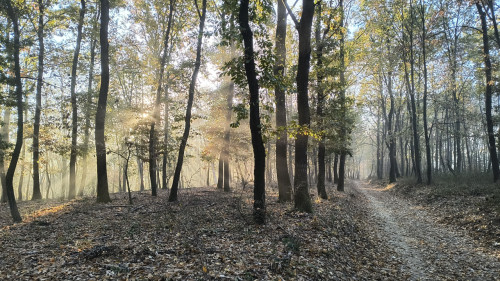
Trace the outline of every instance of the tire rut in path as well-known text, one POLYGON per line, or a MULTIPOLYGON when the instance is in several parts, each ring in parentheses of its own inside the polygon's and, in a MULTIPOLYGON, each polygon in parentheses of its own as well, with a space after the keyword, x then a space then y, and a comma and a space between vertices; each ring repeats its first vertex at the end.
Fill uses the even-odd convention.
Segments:
POLYGON ((498 258, 482 252, 478 248, 475 242, 465 233, 447 226, 436 223, 429 213, 405 200, 394 196, 388 192, 381 189, 377 189, 367 183, 355 182, 354 186, 356 190, 365 196, 369 202, 368 208, 372 214, 371 218, 377 226, 379 236, 396 252, 403 265, 401 271, 410 276, 410 280, 500 280, 500 262, 498 258))

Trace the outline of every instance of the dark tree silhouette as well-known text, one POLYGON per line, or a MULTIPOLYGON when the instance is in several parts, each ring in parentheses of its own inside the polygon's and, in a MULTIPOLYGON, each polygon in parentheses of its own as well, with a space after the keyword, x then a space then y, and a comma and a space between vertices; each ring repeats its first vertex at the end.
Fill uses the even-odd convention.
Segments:
POLYGON ((21 222, 22 220, 17 205, 14 193, 13 182, 14 175, 18 162, 23 140, 23 99, 20 63, 20 59, 19 55, 20 51, 20 37, 18 17, 17 11, 12 4, 10 0, 2 0, 2 3, 6 5, 8 17, 9 17, 13 25, 14 41, 14 65, 15 83, 16 91, 15 91, 17 110, 17 130, 16 143, 12 154, 11 159, 6 175, 6 192, 12 217, 14 222, 21 222))
POLYGON ((101 45, 101 83, 97 105, 97 108, 95 124, 95 138, 96 148, 97 170, 97 202, 102 202, 104 203, 111 202, 108 189, 108 183, 106 159, 105 130, 105 122, 107 101, 109 86, 109 81, 110 77, 109 72, 109 48, 108 35, 109 13, 109 0, 100 0, 101 9, 100 43, 101 45))
POLYGON ((202 8, 200 13, 198 5, 197 0, 194 0, 197 12, 200 19, 198 35, 197 47, 196 52, 196 58, 193 72, 190 83, 188 100, 186 109, 185 122, 184 132, 182 137, 180 146, 178 154, 177 162, 175 170, 171 189, 169 197, 169 202, 177 201, 178 187, 183 163, 184 157, 184 152, 186 147, 190 129, 191 121, 191 112, 193 104, 197 77, 198 75, 201 64, 201 56, 203 33, 205 23, 206 13, 206 7, 207 5, 206 0, 202 0, 202 8))
POLYGON ((265 191, 265 150, 262 138, 260 117, 259 100, 259 84, 257 78, 255 63, 253 44, 253 33, 249 24, 249 0, 241 0, 239 12, 239 17, 240 31, 242 35, 244 44, 245 71, 249 88, 250 96, 250 126, 252 142, 252 146, 254 154, 254 199, 253 210, 254 221, 258 224, 264 224, 266 220, 265 191))

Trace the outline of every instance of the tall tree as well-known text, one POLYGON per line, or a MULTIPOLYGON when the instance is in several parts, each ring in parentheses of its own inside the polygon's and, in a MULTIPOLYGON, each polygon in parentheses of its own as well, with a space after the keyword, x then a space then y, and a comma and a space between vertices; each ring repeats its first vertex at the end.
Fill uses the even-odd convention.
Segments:
POLYGON ((32 152, 33 160, 33 191, 32 200, 37 200, 42 198, 40 187, 39 143, 40 131, 41 103, 41 99, 43 83, 44 61, 45 52, 44 37, 44 14, 45 8, 43 0, 38 0, 38 27, 37 34, 39 46, 38 63, 38 73, 36 91, 36 98, 33 134, 32 152))
MULTIPOLYGON (((425 18, 425 6, 423 0, 421 0, 421 5, 420 9, 422 28, 422 57, 424 82, 423 97, 423 123, 425 139, 426 151, 426 171, 427 179, 426 183, 430 186, 432 179, 432 163, 430 141, 430 136, 428 128, 427 114, 428 88, 427 58, 426 42, 427 38, 427 34, 425 18)), ((461 152, 458 150, 459 154, 461 152)), ((459 146, 459 143, 456 144, 459 146)))
MULTIPOLYGON (((282 83, 278 83, 275 87, 276 115, 276 127, 281 131, 276 142, 276 167, 279 195, 279 202, 288 202, 292 200, 292 190, 290 178, 288 171, 287 156, 287 148, 288 144, 286 127, 287 125, 286 98, 285 88, 283 87, 282 83)), ((286 39, 287 19, 286 8, 283 0, 277 0, 277 18, 275 44, 276 61, 274 68, 274 75, 280 78, 279 81, 283 78, 285 73, 286 53, 286 39)))
POLYGON ((17 109, 17 130, 16 143, 12 154, 11 159, 6 175, 6 192, 12 217, 14 222, 21 222, 22 220, 17 205, 14 193, 13 183, 14 175, 18 162, 23 140, 23 93, 21 77, 20 60, 20 35, 18 17, 18 11, 10 0, 1 0, 4 8, 6 8, 8 16, 12 23, 13 27, 14 39, 13 37, 14 65, 15 85, 16 89, 15 93, 17 109))
POLYGON ((72 66, 71 73, 71 84, 70 88, 71 94, 72 118, 71 146, 70 151, 70 170, 69 189, 68 198, 73 199, 76 194, 76 171, 77 151, 78 123, 77 106, 76 87, 77 71, 80 49, 82 38, 82 31, 84 22, 84 18, 86 11, 86 5, 85 0, 81 0, 81 6, 78 23, 77 30, 77 37, 76 44, 73 56, 72 66))
MULTIPOLYGON (((174 9, 175 0, 170 0, 168 21, 167 28, 163 45, 163 53, 160 60, 160 65, 157 89, 156 94, 156 98, 154 107, 153 116, 150 126, 149 143, 149 166, 150 178, 151 184, 152 196, 157 196, 157 181, 156 177, 157 163, 156 143, 155 124, 159 121, 160 117, 160 108, 162 93, 162 89, 165 67, 167 60, 168 55, 170 34, 174 9)), ((165 173, 163 176, 166 177, 165 173)))
POLYGON ((177 162, 175 170, 171 189, 169 197, 169 201, 172 202, 177 201, 177 196, 179 183, 184 157, 184 152, 186 147, 190 129, 191 123, 191 114, 194 98, 196 83, 197 78, 201 64, 201 56, 203 37, 203 33, 205 22, 206 16, 207 0, 202 0, 201 12, 198 4, 198 0, 193 0, 196 8, 196 12, 200 20, 197 40, 196 57, 194 66, 194 70, 191 79, 189 89, 187 107, 186 106, 185 125, 184 130, 178 154, 177 162))
POLYGON ((407 33, 407 36, 405 36, 408 40, 407 45, 405 49, 407 49, 403 55, 404 59, 405 68, 406 70, 406 61, 409 60, 410 71, 409 76, 409 80, 407 74, 407 82, 409 91, 410 101, 409 103, 410 107, 413 136, 413 145, 415 164, 414 162, 414 167, 417 179, 417 183, 422 183, 421 166, 420 140, 419 135, 419 125, 417 113, 415 93, 415 79, 414 42, 413 35, 414 23, 413 8, 412 1, 410 1, 409 11, 410 9, 409 21, 406 25, 406 31, 404 35, 407 33))
POLYGON ((244 55, 245 69, 250 95, 250 126, 252 141, 252 146, 254 154, 254 198, 253 211, 254 221, 258 224, 264 224, 266 220, 265 191, 265 150, 262 138, 259 103, 259 84, 257 78, 253 45, 253 33, 249 24, 249 0, 241 0, 239 12, 239 17, 240 31, 242 35, 244 44, 244 55))
POLYGON ((500 177, 500 171, 494 136, 492 114, 492 95, 493 91, 492 66, 490 56, 489 45, 488 30, 486 18, 486 14, 482 7, 481 3, 476 2, 476 7, 480 17, 481 23, 482 34, 483 44, 483 54, 485 67, 484 68, 486 80, 485 99, 485 107, 486 121, 488 137, 488 145, 492 169, 493 171, 493 181, 496 182, 500 177))
POLYGON ((82 162, 84 163, 83 168, 79 192, 79 196, 83 196, 85 185, 86 187, 87 167, 87 160, 89 148, 90 135, 91 121, 91 106, 93 102, 93 91, 94 69, 97 43, 96 36, 93 34, 97 33, 98 22, 100 15, 100 9, 97 10, 93 19, 92 24, 90 43, 90 61, 88 79, 88 83, 85 104, 85 115, 84 134, 84 138, 82 150, 83 156, 82 162))
MULTIPOLYGON (((324 129, 323 126, 325 98, 323 81, 324 79, 323 60, 324 38, 329 30, 329 26, 326 27, 322 33, 322 2, 317 2, 317 21, 315 29, 316 51, 316 61, 317 69, 316 73, 317 85, 317 107, 316 112, 318 121, 318 127, 320 131, 324 129)), ((322 136, 318 143, 318 154, 317 161, 318 165, 317 188, 318 196, 324 199, 328 199, 325 186, 325 154, 326 152, 324 136, 322 136)))
MULTIPOLYGON (((314 0, 302 0, 302 15, 299 23, 288 5, 286 5, 287 9, 295 24, 299 37, 299 54, 296 79, 297 87, 297 98, 298 120, 302 130, 309 130, 310 124, 310 116, 308 88, 309 84, 310 61, 311 47, 311 39, 312 25, 314 13, 314 0)), ((297 136, 295 142, 295 167, 294 186, 296 191, 294 200, 296 210, 307 212, 312 212, 312 205, 308 188, 308 175, 307 171, 308 165, 307 157, 308 137, 307 132, 300 132, 297 136)))
POLYGON ((340 20, 340 48, 339 52, 340 68, 340 98, 341 120, 341 127, 340 131, 341 141, 341 150, 339 160, 339 176, 337 188, 338 191, 344 191, 345 177, 345 163, 347 152, 347 113, 346 94, 345 63, 345 44, 344 17, 344 9, 343 0, 339 0, 340 20))
POLYGON ((108 203, 106 202, 111 202, 108 189, 108 183, 106 157, 105 130, 105 124, 107 101, 109 86, 109 81, 110 77, 109 70, 109 48, 108 35, 109 13, 109 0, 100 0, 101 19, 100 34, 101 56, 101 82, 97 107, 95 126, 95 138, 97 166, 97 202, 108 203))

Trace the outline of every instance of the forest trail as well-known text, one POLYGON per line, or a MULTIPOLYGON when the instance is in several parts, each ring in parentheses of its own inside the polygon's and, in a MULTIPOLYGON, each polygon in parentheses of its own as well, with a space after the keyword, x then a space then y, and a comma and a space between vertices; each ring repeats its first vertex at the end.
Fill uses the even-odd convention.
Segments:
POLYGON ((367 209, 371 214, 369 223, 376 225, 380 236, 398 256, 396 258, 400 260, 402 265, 401 271, 406 275, 410 276, 410 280, 500 280, 500 262, 498 258, 479 249, 477 243, 464 232, 435 222, 433 216, 421 207, 417 206, 406 200, 395 196, 385 189, 378 188, 365 182, 356 182, 351 186, 366 197, 368 201, 367 209))

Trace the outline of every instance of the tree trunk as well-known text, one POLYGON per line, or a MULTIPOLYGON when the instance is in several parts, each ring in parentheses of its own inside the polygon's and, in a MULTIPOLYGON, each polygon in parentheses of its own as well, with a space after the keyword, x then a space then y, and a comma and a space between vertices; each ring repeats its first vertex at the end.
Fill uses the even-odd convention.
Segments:
MULTIPOLYGON (((302 14, 300 22, 297 26, 299 37, 299 54, 296 79, 297 87, 297 101, 299 126, 307 130, 309 129, 310 123, 309 101, 308 90, 310 65, 311 43, 311 38, 312 24, 314 12, 314 0, 302 0, 302 14)), ((307 170, 308 162, 307 158, 308 134, 298 134, 295 141, 295 170, 294 175, 295 197, 295 208, 300 211, 307 212, 312 212, 312 205, 308 189, 307 174, 307 170)))
POLYGON ((252 142, 252 146, 254 155, 254 199, 253 210, 254 221, 258 224, 264 224, 266 220, 265 191, 265 160, 266 156, 261 129, 259 101, 259 87, 256 70, 253 45, 253 33, 249 24, 249 0, 241 0, 239 11, 239 17, 240 31, 242 35, 244 44, 245 69, 250 95, 250 126, 252 142))
POLYGON ((426 150, 426 161, 427 165, 426 169, 427 181, 427 185, 430 185, 432 181, 432 163, 430 141, 430 136, 428 131, 427 112, 428 79, 427 72, 426 49, 426 39, 427 33, 425 23, 425 7, 422 1, 421 3, 421 9, 422 31, 422 41, 423 71, 424 79, 423 102, 423 121, 424 131, 426 150))
MULTIPOLYGON (((276 169, 280 202, 288 202, 292 200, 292 190, 289 172, 288 173, 287 152, 288 143, 286 127, 287 125, 286 100, 286 95, 284 86, 279 83, 275 86, 276 118, 276 127, 280 133, 276 141, 276 169)), ((275 44, 276 61, 274 68, 274 74, 280 81, 284 78, 286 58, 286 37, 287 17, 286 8, 284 2, 280 0, 277 0, 277 18, 275 44)))
POLYGON ((1 130, 1 141, 2 149, 0 149, 1 154, 0 155, 0 177, 2 188, 2 192, 0 202, 4 203, 8 201, 7 198, 7 190, 5 170, 5 149, 7 144, 9 144, 9 128, 10 122, 11 108, 7 106, 4 110, 3 124, 1 130))
POLYGON ((19 30, 17 10, 15 10, 10 0, 7 0, 7 13, 13 25, 14 41, 14 68, 16 91, 16 100, 18 120, 17 121, 17 131, 16 142, 6 176, 6 185, 7 189, 6 192, 12 217, 14 222, 21 222, 22 219, 18 210, 13 187, 13 180, 16 167, 18 162, 23 140, 23 94, 21 76, 19 52, 20 54, 20 34, 19 30))
POLYGON ((217 188, 219 189, 223 189, 224 175, 224 163, 222 149, 221 152, 219 156, 218 167, 218 173, 217 188))
POLYGON ((490 160, 492 165, 493 175, 493 181, 496 182, 500 176, 500 172, 498 160, 493 129, 492 111, 492 94, 493 90, 492 69, 489 50, 489 44, 488 31, 486 19, 486 15, 482 8, 480 3, 476 3, 476 5, 481 21, 483 44, 483 51, 485 67, 486 84, 485 97, 485 106, 487 129, 489 147, 490 160))
POLYGON ((234 92, 234 83, 232 80, 229 85, 229 89, 227 97, 227 102, 226 121, 224 135, 224 145, 223 149, 224 161, 224 184, 223 184, 225 193, 230 191, 230 177, 229 158, 230 136, 230 127, 232 111, 232 107, 234 92))
MULTIPOLYGON (((391 107, 388 116, 387 121, 387 126, 389 142, 388 146, 389 154, 390 169, 389 174, 389 179, 390 183, 396 182, 396 171, 397 167, 396 156, 396 138, 394 134, 393 126, 393 122, 395 110, 394 108, 395 106, 394 98, 392 88, 392 71, 389 70, 387 80, 388 78, 388 90, 390 101, 390 105, 391 107)), ((390 54, 390 49, 389 52, 390 54)))
POLYGON ((102 203, 112 202, 109 196, 106 158, 105 131, 105 122, 107 102, 110 75, 109 74, 109 48, 108 35, 109 13, 109 0, 100 0, 101 10, 100 42, 101 48, 101 82, 97 107, 95 126, 95 134, 97 178, 97 202, 104 202, 102 203))
POLYGON ((335 153, 334 159, 334 163, 333 170, 334 178, 333 180, 334 184, 338 184, 338 166, 339 154, 335 153))
POLYGON ((161 100, 162 88, 164 72, 168 54, 168 46, 170 37, 170 33, 172 22, 173 15, 174 11, 174 0, 170 0, 168 21, 167 28, 163 45, 163 53, 160 62, 160 69, 156 94, 155 105, 154 104, 153 117, 150 125, 149 144, 149 168, 150 178, 151 184, 152 196, 157 196, 157 190, 158 186, 157 181, 157 165, 156 138, 155 127, 156 123, 160 121, 160 112, 159 112, 161 100))
MULTIPOLYGON (((82 161, 83 165, 83 168, 81 180, 80 187, 78 194, 79 196, 83 196, 86 185, 87 171, 87 160, 89 147, 91 114, 91 108, 93 96, 92 84, 93 82, 95 59, 95 51, 97 43, 94 37, 95 36, 91 36, 90 49, 90 61, 88 79, 88 86, 86 95, 85 108, 85 115, 84 136, 83 149, 82 147, 83 157, 82 161)), ((97 25, 98 19, 100 15, 100 10, 98 10, 93 20, 94 20, 92 28, 93 32, 97 30, 97 25)))
POLYGON ((138 168, 140 184, 140 191, 144 191, 144 172, 143 163, 141 159, 137 156, 136 160, 138 168))
POLYGON ((184 132, 181 141, 176 167, 174 174, 171 190, 169 197, 169 201, 172 202, 177 201, 177 196, 178 188, 184 157, 184 153, 189 135, 189 132, 191 124, 191 112, 193 104, 196 82, 201 63, 201 51, 202 47, 203 31, 205 23, 206 13, 206 0, 202 0, 202 10, 201 15, 199 11, 197 0, 194 0, 200 19, 197 44, 195 65, 190 84, 189 89, 189 94, 188 101, 186 109, 185 124, 184 132))
POLYGON ((410 62, 410 80, 411 78, 410 87, 410 100, 412 119, 413 136, 413 140, 415 159, 414 167, 417 179, 417 183, 422 183, 421 166, 420 143, 418 131, 419 131, 415 97, 414 69, 414 62, 413 39, 413 32, 412 28, 413 24, 413 10, 410 3, 411 19, 411 25, 409 29, 409 40, 410 62))
MULTIPOLYGON (((318 1, 317 21, 315 29, 316 51, 316 60, 317 70, 316 74, 317 84, 317 108, 316 112, 318 119, 318 130, 323 131, 323 125, 324 113, 323 113, 325 101, 323 79, 324 81, 323 58, 324 41, 321 34, 322 8, 322 3, 318 1)), ((325 155, 326 151, 325 146, 325 136, 322 136, 318 143, 317 165, 318 169, 317 180, 317 189, 318 195, 323 199, 328 199, 325 186, 325 155)))
POLYGON ((33 133, 32 153, 33 157, 33 191, 32 200, 37 200, 42 198, 40 187, 39 143, 40 122, 41 110, 41 101, 43 82, 44 60, 45 47, 44 42, 44 5, 43 0, 38 0, 39 17, 38 18, 38 27, 37 34, 39 46, 38 63, 38 73, 35 99, 36 99, 33 133))
POLYGON ((82 37, 82 32, 84 20, 84 16, 86 11, 85 0, 81 0, 81 5, 79 21, 78 20, 77 35, 76 46, 74 52, 72 64, 71 77, 71 95, 72 117, 71 149, 70 154, 70 173, 69 188, 68 199, 73 199, 76 194, 76 172, 77 150, 77 130, 78 122, 77 107, 76 88, 77 70, 80 48, 82 37))
POLYGON ((339 0, 339 7, 341 15, 340 24, 340 30, 341 34, 340 41, 340 82, 341 86, 340 95, 341 121, 341 128, 340 132, 341 138, 341 150, 339 162, 339 176, 337 188, 338 191, 344 191, 345 165, 345 161, 347 150, 347 142, 346 138, 347 132, 347 122, 346 118, 347 114, 345 91, 346 84, 345 77, 344 41, 345 35, 343 30, 344 24, 344 13, 343 0, 339 0))
POLYGON ((377 124, 376 141, 376 156, 377 160, 376 164, 377 172, 377 179, 382 179, 383 175, 383 153, 382 155, 383 144, 381 140, 381 117, 380 108, 378 108, 376 126, 377 124))

